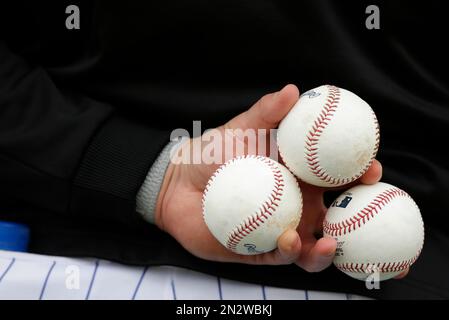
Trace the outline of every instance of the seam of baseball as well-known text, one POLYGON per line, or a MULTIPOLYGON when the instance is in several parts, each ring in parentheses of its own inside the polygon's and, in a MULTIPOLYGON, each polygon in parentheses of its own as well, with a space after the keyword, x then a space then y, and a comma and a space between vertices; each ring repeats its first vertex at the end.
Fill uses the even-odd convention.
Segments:
POLYGON ((333 117, 338 105, 340 98, 340 91, 338 87, 330 85, 327 85, 329 92, 326 103, 324 105, 319 115, 315 120, 312 127, 308 132, 306 136, 305 147, 305 158, 310 172, 321 180, 332 185, 341 185, 349 183, 357 179, 365 173, 371 165, 374 160, 378 150, 380 140, 379 127, 378 121, 373 111, 372 113, 376 129, 375 133, 376 137, 374 149, 369 162, 360 172, 349 178, 339 178, 333 177, 321 166, 318 153, 319 149, 318 146, 321 135, 333 117))
MULTIPOLYGON (((415 207, 419 209, 409 194, 398 188, 390 188, 379 194, 366 206, 352 217, 336 223, 330 223, 325 219, 323 223, 323 231, 327 234, 333 236, 340 236, 355 230, 365 224, 377 214, 389 203, 394 199, 402 196, 411 199, 415 207)), ((396 262, 389 262, 367 263, 363 264, 347 262, 348 263, 334 263, 335 266, 342 271, 357 273, 370 273, 376 271, 383 272, 396 272, 405 270, 415 262, 421 253, 423 246, 423 242, 420 248, 413 258, 396 262)))
POLYGON ((250 158, 256 159, 263 158, 262 156, 252 155, 246 155, 242 156, 238 156, 229 160, 223 164, 212 174, 207 183, 204 189, 202 197, 202 202, 203 218, 204 216, 204 206, 206 197, 212 184, 215 180, 218 175, 228 166, 233 164, 238 160, 250 158))
POLYGON ((283 194, 284 186, 284 179, 281 171, 275 162, 271 159, 259 156, 252 156, 267 165, 272 172, 274 180, 274 186, 268 198, 254 214, 248 217, 231 232, 227 241, 227 248, 235 252, 238 244, 247 236, 257 229, 260 225, 264 224, 266 220, 276 212, 276 207, 279 207, 279 202, 283 194))
MULTIPOLYGON (((280 149, 281 148, 278 148, 279 156, 281 161, 279 162, 283 162, 280 164, 284 165, 292 174, 294 172, 288 165, 286 162, 284 157, 280 149)), ((298 176, 297 178, 299 178, 298 176)))
POLYGON ((215 180, 218 174, 222 172, 226 167, 232 164, 237 160, 239 160, 247 157, 249 156, 239 156, 230 160, 229 160, 223 164, 212 174, 207 183, 203 192, 202 199, 202 204, 203 220, 204 218, 204 210, 206 197, 212 184, 215 180))
POLYGON ((410 197, 406 192, 398 188, 391 188, 384 191, 378 195, 366 206, 354 215, 351 217, 340 222, 330 223, 325 219, 323 223, 323 231, 332 236, 339 236, 344 235, 351 232, 360 227, 380 212, 382 208, 395 198, 401 196, 410 197))
POLYGON ((358 264, 360 263, 342 263, 340 264, 336 263, 334 264, 339 270, 347 272, 358 273, 370 273, 379 272, 383 273, 392 272, 400 272, 405 270, 411 266, 418 258, 422 249, 422 245, 421 247, 413 258, 401 261, 394 262, 364 263, 358 264))

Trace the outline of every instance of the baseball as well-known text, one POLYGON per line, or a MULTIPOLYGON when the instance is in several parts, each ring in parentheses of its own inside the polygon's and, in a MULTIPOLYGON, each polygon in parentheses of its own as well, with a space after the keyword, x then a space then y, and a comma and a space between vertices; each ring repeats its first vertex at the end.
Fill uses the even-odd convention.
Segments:
POLYGON ((340 186, 352 182, 364 174, 371 164, 375 157, 379 146, 379 131, 377 119, 371 107, 362 99, 350 91, 330 85, 324 85, 304 93, 292 109, 279 125, 277 141, 280 154, 285 164, 299 179, 313 185, 324 187, 340 186))
POLYGON ((289 228, 295 229, 299 223, 302 211, 302 195, 296 179, 284 166, 269 158, 261 156, 246 156, 233 159, 222 165, 210 178, 203 195, 203 214, 206 225, 217 240, 228 249, 240 254, 250 255, 268 252, 276 248, 278 237, 289 228))
POLYGON ((381 281, 394 277, 412 265, 418 257, 422 249, 424 238, 424 227, 419 208, 411 197, 404 191, 392 185, 380 182, 374 185, 360 185, 352 188, 345 192, 336 199, 327 212, 323 225, 323 235, 337 239, 337 249, 334 261, 334 265, 349 276, 362 280, 377 272, 381 281))

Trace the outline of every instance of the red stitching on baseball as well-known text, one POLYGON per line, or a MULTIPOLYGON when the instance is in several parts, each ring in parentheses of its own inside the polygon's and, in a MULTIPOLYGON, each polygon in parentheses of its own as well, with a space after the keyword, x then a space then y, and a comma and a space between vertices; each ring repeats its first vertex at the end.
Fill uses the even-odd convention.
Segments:
POLYGON ((230 234, 227 242, 227 246, 230 250, 235 251, 238 244, 248 235, 267 220, 271 216, 274 214, 275 207, 279 207, 279 202, 283 194, 284 180, 281 172, 277 165, 271 159, 259 156, 252 156, 261 161, 269 167, 273 174, 274 180, 274 186, 268 200, 267 199, 261 207, 256 213, 249 217, 235 229, 230 234))
POLYGON ((336 178, 331 176, 320 166, 320 162, 318 154, 318 144, 322 133, 327 126, 334 115, 337 108, 340 97, 340 91, 338 87, 327 85, 329 93, 325 104, 318 117, 309 131, 306 137, 305 148, 305 157, 309 168, 312 174, 313 174, 321 180, 332 185, 340 185, 349 183, 357 179, 365 173, 371 165, 374 160, 378 150, 380 141, 379 126, 378 121, 373 111, 372 113, 376 127, 375 136, 376 134, 375 146, 369 162, 359 173, 349 178, 336 178))
POLYGON ((339 184, 343 182, 343 179, 331 177, 321 167, 317 151, 318 147, 319 138, 333 116, 338 106, 338 102, 340 97, 340 89, 334 86, 328 86, 329 93, 328 96, 327 101, 308 133, 306 137, 305 155, 308 166, 311 172, 320 179, 331 184, 339 184))
POLYGON ((237 160, 245 158, 254 157, 256 156, 240 156, 230 160, 224 164, 219 167, 211 176, 209 179, 209 180, 205 187, 202 198, 202 210, 204 215, 204 208, 205 200, 206 196, 209 191, 210 187, 212 183, 215 179, 218 174, 224 170, 224 168, 237 160))
POLYGON ((358 273, 365 273, 370 274, 376 272, 386 273, 387 272, 400 272, 405 270, 411 266, 417 259, 422 251, 422 246, 413 258, 406 260, 396 262, 392 262, 364 263, 361 264, 357 263, 342 263, 340 264, 336 263, 335 265, 339 270, 347 272, 358 273))
POLYGON ((335 223, 330 223, 326 220, 324 220, 323 225, 323 231, 328 234, 332 236, 339 236, 344 235, 351 232, 360 227, 372 218, 386 205, 395 198, 401 196, 410 197, 406 192, 398 188, 390 188, 378 195, 364 208, 357 212, 354 216, 342 221, 335 223))
MULTIPOLYGON (((366 223, 365 219, 368 221, 376 215, 385 206, 397 197, 403 196, 411 198, 406 192, 398 188, 390 188, 377 196, 364 208, 362 209, 352 217, 343 221, 335 223, 330 223, 325 219, 323 223, 323 230, 327 233, 333 236, 338 236, 344 234, 349 233, 362 225, 366 223)), ((396 262, 384 262, 359 264, 357 263, 335 263, 335 266, 342 271, 357 273, 372 273, 376 271, 384 273, 387 272, 399 272, 407 269, 418 259, 423 247, 423 242, 420 248, 414 257, 410 259, 396 262)), ((419 210, 416 204, 412 199, 413 205, 419 210)))

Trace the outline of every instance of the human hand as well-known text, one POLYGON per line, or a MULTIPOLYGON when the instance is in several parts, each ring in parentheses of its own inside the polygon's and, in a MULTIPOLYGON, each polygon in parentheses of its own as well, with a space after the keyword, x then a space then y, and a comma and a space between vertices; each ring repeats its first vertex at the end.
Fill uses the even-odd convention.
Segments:
MULTIPOLYGON (((156 225, 174 237, 189 252, 201 258, 214 261, 274 265, 295 263, 304 269, 311 272, 321 271, 332 263, 336 247, 335 239, 316 236, 322 233, 322 224, 326 210, 323 200, 324 192, 331 189, 312 186, 299 181, 303 197, 303 211, 301 221, 296 230, 287 230, 279 237, 277 249, 267 253, 256 255, 241 255, 231 252, 217 241, 206 226, 202 214, 202 197, 204 189, 210 177, 220 164, 215 163, 192 163, 192 158, 202 159, 202 152, 226 145, 226 142, 232 141, 233 149, 229 156, 223 149, 219 157, 222 163, 236 156, 251 154, 269 156, 270 148, 262 148, 259 143, 252 149, 247 137, 235 133, 237 129, 244 131, 249 129, 258 130, 259 141, 274 141, 269 131, 277 127, 299 98, 299 92, 296 86, 288 85, 280 91, 265 95, 249 109, 232 119, 224 125, 206 133, 201 137, 187 140, 179 148, 177 154, 178 158, 188 159, 187 163, 170 163, 158 199, 155 218, 156 225), (217 137, 221 137, 222 141, 217 141, 217 137)), ((382 173, 382 167, 376 159, 365 174, 354 183, 373 184, 380 180, 382 173)))

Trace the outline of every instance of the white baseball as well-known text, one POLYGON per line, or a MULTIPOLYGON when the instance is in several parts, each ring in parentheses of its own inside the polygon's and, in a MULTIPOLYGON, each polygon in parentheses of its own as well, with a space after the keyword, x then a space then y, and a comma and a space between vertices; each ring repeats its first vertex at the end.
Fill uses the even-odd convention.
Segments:
POLYGON ((270 158, 259 156, 246 156, 233 159, 222 165, 211 177, 203 194, 203 215, 208 228, 218 241, 230 250, 240 254, 252 255, 271 251, 277 247, 277 239, 283 232, 289 228, 295 229, 299 223, 302 211, 302 195, 296 179, 286 168, 270 158))
POLYGON ((360 185, 352 188, 345 192, 337 198, 327 212, 323 225, 323 235, 337 239, 337 249, 334 264, 337 268, 352 277, 362 280, 375 273, 379 274, 379 280, 384 280, 394 277, 412 265, 418 257, 422 249, 424 238, 424 227, 419 208, 411 197, 404 191, 392 185, 380 182, 373 185, 360 185))
POLYGON ((277 140, 279 150, 282 158, 287 167, 301 180, 313 185, 325 187, 340 186, 351 182, 363 175, 370 166, 376 155, 379 144, 379 131, 377 119, 371 107, 362 99, 350 91, 330 85, 324 85, 304 93, 292 109, 279 125, 277 140))

